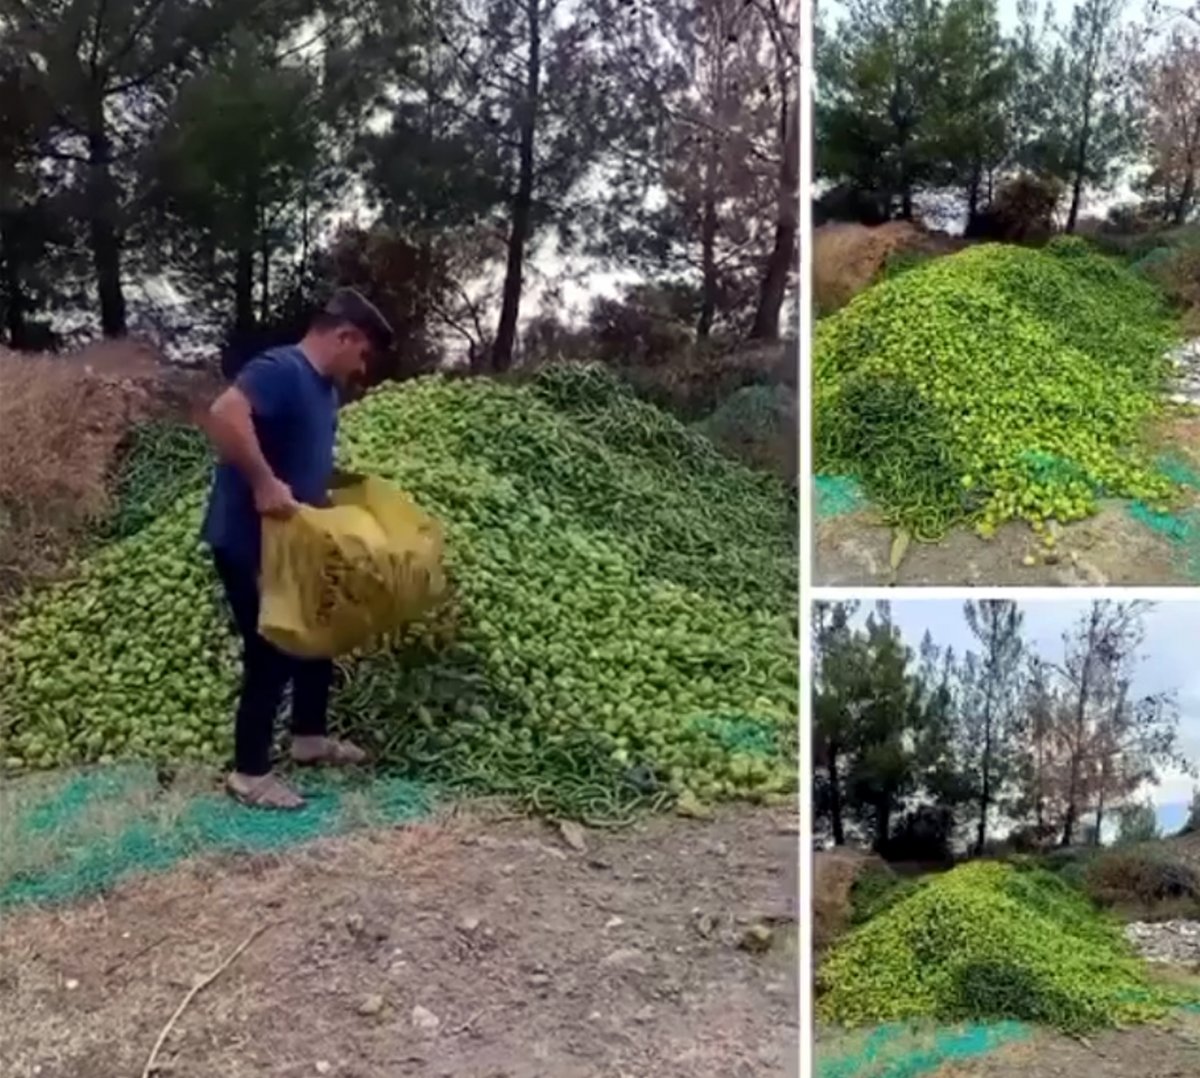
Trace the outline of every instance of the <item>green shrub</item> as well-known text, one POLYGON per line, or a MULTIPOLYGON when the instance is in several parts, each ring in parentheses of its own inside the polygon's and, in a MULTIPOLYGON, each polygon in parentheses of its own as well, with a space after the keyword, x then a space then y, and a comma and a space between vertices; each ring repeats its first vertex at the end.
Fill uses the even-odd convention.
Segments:
POLYGON ((957 522, 975 521, 985 536, 1005 519, 1024 519, 1041 532, 1048 518, 1070 521, 1093 513, 1098 495, 1126 496, 1164 505, 1177 488, 1151 467, 1140 443, 1145 421, 1155 413, 1168 367, 1164 355, 1175 331, 1163 298, 1149 283, 1074 237, 1061 237, 1041 251, 986 244, 929 263, 869 289, 816 328, 814 344, 814 441, 818 470, 857 478, 891 521, 913 530, 919 538, 936 538, 957 522))
POLYGON ((851 925, 862 924, 885 912, 914 892, 919 886, 918 881, 899 876, 885 865, 871 864, 860 873, 851 890, 851 925))
POLYGON ((1044 871, 976 861, 931 879, 890 908, 850 933, 831 949, 818 972, 818 1014, 823 1020, 853 1025, 927 1018, 950 1022, 1014 1019, 1041 1022, 1072 1031, 1156 1017, 1174 998, 1148 984, 1140 963, 1132 957, 1116 925, 1094 911, 1086 899, 1044 871))
POLYGON ((1091 845, 1055 849, 1038 855, 1032 860, 1035 865, 1056 876, 1069 886, 1078 891, 1084 889, 1086 876, 1089 865, 1104 851, 1091 845))

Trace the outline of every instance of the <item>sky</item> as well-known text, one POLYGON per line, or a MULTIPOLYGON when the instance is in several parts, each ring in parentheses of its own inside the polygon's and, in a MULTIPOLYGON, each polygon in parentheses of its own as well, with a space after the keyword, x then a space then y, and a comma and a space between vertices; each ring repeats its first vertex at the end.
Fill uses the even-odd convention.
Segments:
MULTIPOLYGON (((1009 31, 1015 29, 1018 23, 1018 7, 1017 0, 998 0, 997 7, 998 16, 1002 30, 1009 31)), ((814 5, 830 25, 847 11, 847 5, 836 0, 814 0, 814 5)), ((1061 24, 1066 22, 1075 4, 1075 0, 1050 0, 1054 10, 1057 21, 1061 24)), ((1131 0, 1127 5, 1131 13, 1137 13, 1144 9, 1145 4, 1131 0)), ((1038 0, 1039 11, 1044 10, 1046 0, 1038 0)))
MULTIPOLYGON (((1140 696, 1173 690, 1180 712, 1178 735, 1182 756, 1200 766, 1200 601, 1172 601, 1155 604, 1145 618, 1145 638, 1133 682, 1132 692, 1140 696)), ((960 654, 975 644, 962 615, 963 600, 920 599, 891 601, 892 617, 910 646, 916 648, 927 629, 938 646, 950 645, 960 654)), ((1025 638, 1038 653, 1058 661, 1063 654, 1062 636, 1088 608, 1089 600, 1023 600, 1025 638)), ((1195 780, 1179 771, 1163 773, 1161 783, 1144 791, 1159 809, 1161 826, 1175 830, 1183 823, 1195 780)), ((857 617, 864 619, 873 604, 863 602, 857 617)))

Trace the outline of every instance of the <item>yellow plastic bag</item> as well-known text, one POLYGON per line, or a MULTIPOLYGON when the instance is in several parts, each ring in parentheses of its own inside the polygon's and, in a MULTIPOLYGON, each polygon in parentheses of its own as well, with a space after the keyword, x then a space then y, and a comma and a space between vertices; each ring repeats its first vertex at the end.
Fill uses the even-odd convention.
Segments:
POLYGON ((334 480, 328 509, 303 506, 289 521, 264 520, 259 633, 281 650, 303 658, 330 658, 342 655, 420 618, 444 598, 446 587, 443 565, 444 536, 440 525, 397 489, 375 477, 340 475, 334 480))

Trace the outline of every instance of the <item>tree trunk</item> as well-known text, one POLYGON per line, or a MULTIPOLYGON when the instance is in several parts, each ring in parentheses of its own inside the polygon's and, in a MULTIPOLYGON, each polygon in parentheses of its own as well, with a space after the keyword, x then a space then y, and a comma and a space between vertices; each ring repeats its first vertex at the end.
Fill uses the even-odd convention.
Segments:
POLYGON ((526 70, 526 95, 521 107, 518 184, 512 203, 512 215, 501 311, 495 340, 491 352, 491 363, 494 370, 501 373, 512 366, 523 281, 522 277, 525 246, 529 232, 534 180, 534 160, 540 76, 541 29, 539 0, 526 0, 529 51, 526 70))
POLYGON ((239 332, 245 332, 253 329, 255 325, 253 298, 253 285, 255 254, 254 249, 242 243, 236 253, 235 274, 235 315, 234 319, 235 329, 239 332))
MULTIPOLYGON (((703 340, 710 336, 716 312, 718 283, 715 250, 717 227, 717 208, 712 182, 706 182, 703 207, 702 232, 702 301, 697 327, 697 336, 703 340)), ((710 172, 710 177, 715 175, 715 164, 710 172)))
POLYGON ((768 259, 750 337, 759 340, 777 340, 779 336, 779 320, 790 272, 795 256, 799 203, 799 103, 790 108, 779 178, 779 198, 774 246, 768 259))
POLYGON ((1177 227, 1184 224, 1190 212, 1195 195, 1195 166, 1189 162, 1181 191, 1175 204, 1175 211, 1173 217, 1173 224, 1177 227))
POLYGON ((876 832, 873 847, 874 851, 882 855, 886 848, 890 833, 891 803, 889 798, 882 798, 876 805, 876 832))
POLYGON ((22 279, 19 228, 14 223, 12 213, 4 212, 0 216, 0 288, 4 301, 5 326, 9 344, 14 350, 22 350, 27 346, 26 297, 22 279))
POLYGON ((1045 731, 1039 730, 1036 741, 1035 756, 1035 823, 1039 846, 1045 840, 1045 731))
POLYGON ((1061 846, 1066 847, 1071 845, 1078 816, 1078 789, 1087 701, 1089 692, 1093 649, 1098 615, 1094 607, 1089 631, 1088 650, 1081 674, 1079 696, 1074 723, 1074 736, 1072 745, 1067 796, 1067 802, 1061 846))
POLYGON ((989 685, 988 695, 985 701, 984 726, 984 744, 981 765, 981 773, 980 809, 975 852, 976 856, 982 856, 986 841, 988 809, 990 805, 991 789, 992 718, 992 689, 989 685))
POLYGON ((974 221, 978 214, 983 178, 981 163, 977 158, 973 164, 967 191, 968 211, 968 221, 974 221))
POLYGON ((1081 166, 1077 166, 1075 172, 1072 188, 1072 198, 1065 228, 1065 233, 1072 234, 1076 230, 1081 201, 1083 181, 1083 172, 1081 166))
POLYGON ((1103 779, 1102 782, 1097 807, 1096 815, 1095 834, 1094 844, 1097 846, 1101 845, 1101 833, 1104 816, 1104 810, 1105 806, 1104 797, 1103 779))
POLYGON ((1094 69, 1089 67, 1084 89, 1084 108, 1077 149, 1072 187, 1072 198, 1065 230, 1069 235, 1075 231, 1082 199, 1082 191, 1087 163, 1088 150, 1090 145, 1092 96, 1094 89, 1094 69))
POLYGON ((267 325, 271 319, 270 296, 270 241, 266 224, 266 216, 264 212, 260 235, 260 321, 261 325, 267 325))
POLYGON ((836 746, 831 745, 829 752, 828 774, 830 785, 830 811, 832 835, 835 845, 840 847, 845 845, 845 835, 840 786, 841 779, 838 766, 838 754, 836 746))
POLYGON ((256 192, 253 178, 248 175, 244 181, 241 204, 239 208, 241 218, 237 236, 237 246, 235 254, 234 295, 234 324, 236 332, 245 333, 254 329, 256 323, 254 305, 254 274, 257 251, 258 214, 256 192))
POLYGON ((111 172, 111 147, 108 135, 102 97, 98 95, 89 114, 87 137, 88 155, 88 171, 87 194, 89 237, 100 307, 101 327, 104 336, 111 338, 123 336, 126 330, 126 306, 122 288, 121 241, 117 220, 118 209, 116 191, 111 172))

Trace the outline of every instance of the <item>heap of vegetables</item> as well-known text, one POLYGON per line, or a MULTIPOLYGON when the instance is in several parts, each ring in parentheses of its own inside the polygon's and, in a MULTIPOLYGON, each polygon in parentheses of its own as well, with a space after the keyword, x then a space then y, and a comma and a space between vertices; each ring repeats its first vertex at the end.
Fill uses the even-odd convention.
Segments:
POLYGON ((1153 469, 1141 447, 1145 422, 1157 409, 1173 327, 1161 295, 1144 279, 1072 238, 1055 240, 1043 251, 987 244, 923 265, 869 289, 817 327, 814 345, 814 427, 817 470, 855 477, 892 521, 924 539, 936 539, 954 524, 972 521, 986 538, 1006 519, 1024 519, 1041 533, 1049 520, 1070 521, 1094 513, 1098 496, 1132 497, 1160 506, 1173 496, 1173 484, 1153 469))
MULTIPOLYGON (((373 393, 344 414, 338 463, 395 481, 445 524, 454 597, 449 607, 386 647, 346 662, 335 715, 338 725, 371 746, 381 763, 416 775, 521 798, 534 807, 612 820, 639 805, 785 796, 795 786, 796 622, 796 527, 793 498, 778 479, 735 464, 679 422, 637 399, 602 369, 550 368, 525 385, 431 378, 373 393)), ((238 655, 208 562, 196 538, 206 483, 191 479, 166 512, 89 558, 76 578, 30 597, 0 639, 0 752, 10 767, 38 768, 127 757, 223 761, 228 753, 238 655)))
POLYGON ((817 976, 818 1012, 825 1020, 851 1025, 930 1018, 948 1022, 1017 1019, 1049 1024, 1072 1032, 1161 1016, 1175 999, 1147 981, 1142 964, 1132 956, 1117 925, 1092 909, 1088 899, 1048 872, 981 860, 931 878, 842 939, 823 961, 817 976))

